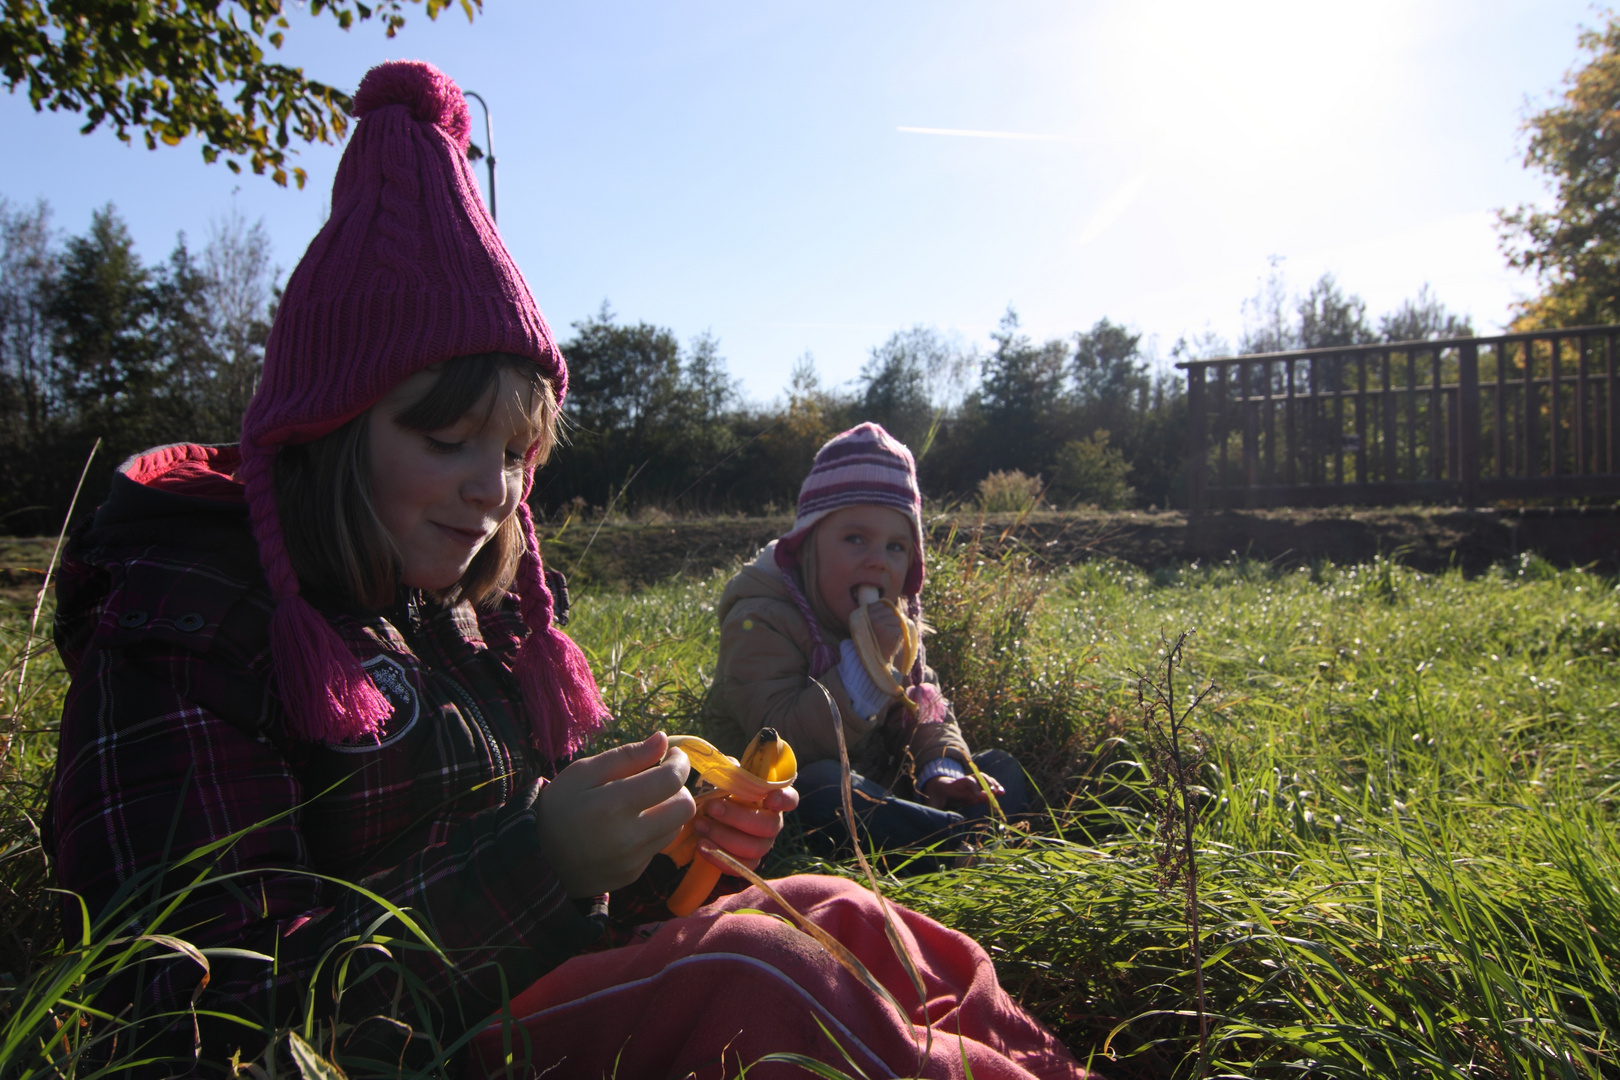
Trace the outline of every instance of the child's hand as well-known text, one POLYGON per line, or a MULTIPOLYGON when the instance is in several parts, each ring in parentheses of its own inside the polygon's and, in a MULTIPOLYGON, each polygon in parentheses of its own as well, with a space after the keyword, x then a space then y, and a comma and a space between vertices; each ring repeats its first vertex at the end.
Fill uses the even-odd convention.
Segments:
POLYGON ((867 604, 867 609, 874 638, 881 654, 892 666, 895 658, 904 639, 901 617, 889 605, 882 603, 867 604))
POLYGON ((798 806, 799 796, 794 788, 788 787, 770 793, 759 808, 745 806, 732 800, 716 799, 706 804, 693 828, 703 840, 699 845, 700 855, 708 845, 721 848, 751 869, 756 869, 760 861, 770 849, 783 824, 782 815, 798 806))
MULTIPOLYGON (((928 805, 936 809, 978 804, 988 802, 988 795, 973 775, 958 777, 936 776, 924 785, 923 794, 928 805)), ((985 773, 985 781, 989 788, 989 792, 998 798, 1005 794, 1004 789, 994 777, 985 773)))
POLYGON ((570 898, 589 897, 621 887, 635 880, 654 857, 695 813, 695 802, 684 785, 691 766, 679 750, 666 755, 667 739, 661 731, 642 742, 622 746, 572 762, 542 789, 538 800, 539 836, 542 850, 570 898))

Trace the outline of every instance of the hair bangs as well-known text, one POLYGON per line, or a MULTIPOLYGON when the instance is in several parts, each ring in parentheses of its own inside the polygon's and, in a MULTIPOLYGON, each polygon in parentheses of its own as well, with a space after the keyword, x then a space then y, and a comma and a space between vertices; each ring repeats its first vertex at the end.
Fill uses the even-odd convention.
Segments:
MULTIPOLYGON (((381 522, 371 499, 370 410, 311 443, 281 447, 274 464, 277 498, 289 558, 302 584, 317 594, 343 599, 377 611, 394 602, 403 570, 398 549, 381 522)), ((429 390, 392 420, 403 427, 427 433, 444 428, 481 408, 486 422, 497 408, 501 371, 511 369, 526 379, 521 406, 533 428, 531 468, 545 463, 555 443, 560 411, 551 382, 531 359, 511 354, 484 352, 444 362, 429 390)), ((507 518, 475 556, 459 583, 435 595, 447 602, 465 600, 484 606, 496 604, 512 583, 527 540, 516 512, 507 518)))
POLYGON ((430 432, 451 426, 469 413, 481 410, 483 421, 487 422, 497 407, 501 371, 511 370, 527 377, 521 407, 538 439, 548 429, 547 418, 558 410, 550 385, 537 364, 527 358, 505 353, 482 353, 458 358, 441 366, 438 377, 426 393, 394 418, 396 424, 415 431, 430 432))

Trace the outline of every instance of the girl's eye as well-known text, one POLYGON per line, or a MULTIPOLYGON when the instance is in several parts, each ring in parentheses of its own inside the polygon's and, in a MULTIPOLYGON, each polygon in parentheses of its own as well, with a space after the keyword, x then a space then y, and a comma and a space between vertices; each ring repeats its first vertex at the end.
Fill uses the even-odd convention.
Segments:
POLYGON ((505 453, 506 463, 508 467, 519 467, 524 464, 526 457, 526 448, 523 450, 517 450, 507 449, 505 453))
POLYGON ((461 449, 465 444, 465 440, 452 442, 438 439, 431 436, 424 436, 430 450, 436 453, 443 454, 452 453, 461 449))

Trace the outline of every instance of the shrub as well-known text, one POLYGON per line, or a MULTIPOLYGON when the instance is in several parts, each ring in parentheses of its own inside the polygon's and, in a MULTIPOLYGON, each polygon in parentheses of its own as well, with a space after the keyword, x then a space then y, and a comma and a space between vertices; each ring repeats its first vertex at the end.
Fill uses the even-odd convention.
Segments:
POLYGON ((1102 509, 1121 509, 1135 500, 1135 490, 1126 481, 1131 467, 1121 450, 1109 446, 1110 431, 1098 429, 1087 439, 1068 442, 1059 453, 1053 486, 1055 490, 1072 503, 1092 504, 1102 509))
POLYGON ((978 496, 981 509, 986 512, 1024 512, 1034 508, 1045 489, 1041 476, 1030 477, 1016 470, 992 472, 978 483, 978 496))

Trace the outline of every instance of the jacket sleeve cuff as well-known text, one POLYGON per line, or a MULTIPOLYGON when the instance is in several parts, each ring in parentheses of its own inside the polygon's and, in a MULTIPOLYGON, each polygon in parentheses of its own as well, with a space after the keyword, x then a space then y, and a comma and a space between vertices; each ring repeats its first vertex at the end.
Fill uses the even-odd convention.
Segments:
POLYGON ((840 642, 840 658, 838 669, 846 690, 858 716, 870 723, 889 708, 894 699, 879 689, 867 672, 852 641, 846 638, 840 642))
POLYGON ((942 776, 952 779, 968 776, 968 770, 953 758, 941 757, 927 762, 918 769, 914 785, 919 792, 931 779, 942 776))
POLYGON ((505 905, 511 912, 511 928, 532 953, 533 960, 538 966, 535 979, 593 943, 602 934, 602 919, 593 916, 600 897, 583 904, 569 898, 539 847, 537 822, 538 808, 510 815, 500 831, 497 846, 499 866, 505 871, 489 883, 491 895, 511 890, 505 905))

